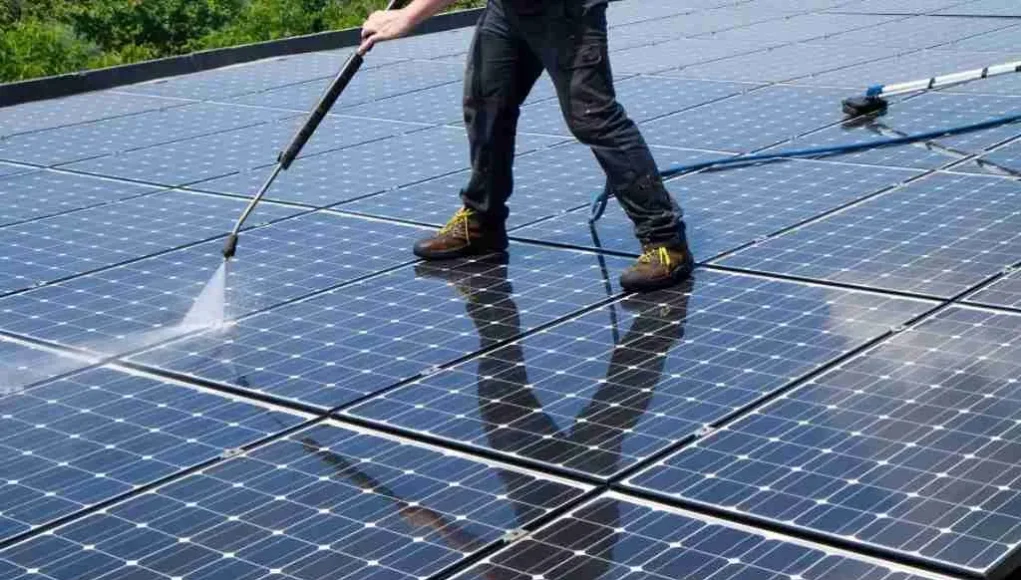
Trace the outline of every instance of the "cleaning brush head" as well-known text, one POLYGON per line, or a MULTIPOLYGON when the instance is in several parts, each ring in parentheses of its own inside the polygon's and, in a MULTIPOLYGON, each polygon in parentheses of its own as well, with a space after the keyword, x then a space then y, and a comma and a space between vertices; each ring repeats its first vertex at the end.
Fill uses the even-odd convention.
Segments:
POLYGON ((888 104, 885 100, 877 96, 872 96, 867 95, 863 96, 858 96, 847 98, 842 101, 842 109, 845 114, 852 116, 857 116, 884 112, 887 110, 888 104))

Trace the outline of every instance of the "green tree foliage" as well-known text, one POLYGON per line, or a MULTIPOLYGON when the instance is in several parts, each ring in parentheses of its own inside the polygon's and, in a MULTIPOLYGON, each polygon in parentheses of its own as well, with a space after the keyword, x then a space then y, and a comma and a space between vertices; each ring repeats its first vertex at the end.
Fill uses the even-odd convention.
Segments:
MULTIPOLYGON (((357 27, 369 13, 384 6, 386 0, 0 0, 0 82, 39 77, 181 54, 196 50, 238 45, 330 30, 357 27)), ((451 9, 458 9, 481 5, 486 0, 459 0, 451 9)))

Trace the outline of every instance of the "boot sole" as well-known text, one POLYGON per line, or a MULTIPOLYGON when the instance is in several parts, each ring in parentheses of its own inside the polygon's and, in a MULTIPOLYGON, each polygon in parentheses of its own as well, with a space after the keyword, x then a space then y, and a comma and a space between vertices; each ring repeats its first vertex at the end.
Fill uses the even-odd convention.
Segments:
POLYGON ((481 248, 469 246, 464 248, 439 252, 426 252, 420 251, 416 248, 413 248, 413 254, 422 259, 429 261, 433 261, 452 260, 460 258, 491 254, 506 253, 507 248, 481 248))

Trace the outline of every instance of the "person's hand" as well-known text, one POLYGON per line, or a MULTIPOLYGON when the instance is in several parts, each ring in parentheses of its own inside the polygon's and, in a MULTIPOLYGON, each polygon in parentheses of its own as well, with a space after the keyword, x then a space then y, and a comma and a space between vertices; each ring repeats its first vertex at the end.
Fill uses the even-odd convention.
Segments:
POLYGON ((359 55, 364 55, 378 42, 398 38, 407 34, 413 28, 415 24, 411 15, 406 9, 395 9, 386 11, 377 11, 372 13, 362 26, 361 41, 358 51, 359 55))

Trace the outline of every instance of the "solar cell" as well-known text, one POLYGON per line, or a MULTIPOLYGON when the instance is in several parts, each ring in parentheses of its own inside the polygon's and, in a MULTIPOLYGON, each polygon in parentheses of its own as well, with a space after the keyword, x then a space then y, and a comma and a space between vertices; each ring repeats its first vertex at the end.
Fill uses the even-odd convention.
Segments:
MULTIPOLYGON (((385 140, 372 142, 306 158, 295 163, 292 170, 281 174, 273 188, 267 195, 269 199, 301 203, 313 206, 326 206, 457 172, 469 168, 468 144, 464 128, 434 127, 385 140)), ((197 187, 210 191, 250 196, 268 176, 269 167, 257 168, 203 183, 197 187)), ((565 138, 521 134, 517 140, 518 154, 560 142, 565 138)))
MULTIPOLYGON (((817 368, 887 332, 892 325, 931 309, 935 304, 711 271, 699 271, 686 287, 628 299, 588 313, 391 392, 376 396, 346 413, 382 425, 428 436, 605 479, 687 438, 817 368)), ((465 310, 477 329, 484 350, 521 333, 521 328, 492 323, 517 318, 485 309, 487 289, 473 289, 471 278, 461 282, 479 301, 465 303, 465 310)), ((513 298, 503 307, 516 315, 513 298)))
MULTIPOLYGON (((496 257, 403 268, 241 320, 226 331, 197 336, 132 357, 141 363, 321 408, 342 405, 402 381, 430 372, 478 351, 480 338, 472 321, 463 311, 463 279, 473 278, 473 287, 487 288, 487 294, 477 296, 491 311, 493 328, 529 330, 554 321, 584 307, 594 305, 616 291, 615 280, 606 279, 597 256, 515 245, 507 262, 496 257)), ((623 265, 620 260, 607 260, 616 271, 623 265)))
POLYGON ((148 186, 88 176, 52 171, 31 171, 0 176, 0 227, 30 220, 152 193, 160 190, 148 186))
POLYGON ((301 422, 303 418, 241 400, 207 392, 186 385, 103 367, 29 388, 0 399, 0 470, 7 475, 0 482, 0 540, 5 540, 114 497, 220 455, 226 449, 237 448, 301 422))
MULTIPOLYGON (((221 261, 222 240, 216 240, 13 296, 0 301, 0 329, 67 346, 110 355, 133 351, 195 330, 180 323, 221 261)), ((232 319, 414 260, 409 249, 419 232, 418 228, 320 212, 244 232, 237 259, 231 262, 225 281, 225 314, 232 319)))
POLYGON ((660 580, 680 578, 708 578, 723 580, 779 580, 796 578, 800 580, 920 580, 936 576, 873 559, 736 524, 639 500, 615 493, 609 493, 588 503, 455 577, 454 580, 535 580, 607 580, 621 578, 629 580, 660 580))
MULTIPOLYGON (((916 172, 871 167, 866 173, 858 166, 808 161, 790 161, 691 174, 668 182, 668 187, 684 210, 690 243, 697 259, 706 260, 721 253, 749 243, 914 177, 916 172)), ((589 213, 587 208, 513 232, 516 237, 589 248, 600 248, 636 254, 641 251, 632 226, 615 200, 611 200, 606 213, 597 223, 595 238, 587 224, 589 213)))
POLYGON ((982 577, 1002 577, 1010 570, 996 568, 1021 543, 1018 449, 1018 338, 1021 316, 969 308, 951 307, 693 445, 634 477, 628 485, 672 497, 842 539, 982 577))
MULTIPOLYGON (((0 229, 0 245, 6 249, 0 259, 0 293, 6 293, 69 277, 226 234, 245 205, 241 200, 179 191, 169 191, 14 225, 0 229)), ((297 213, 297 209, 273 204, 262 204, 256 211, 248 227, 297 213)))
POLYGON ((30 569, 50 578, 64 578, 86 569, 93 578, 134 578, 133 573, 207 580, 227 578, 319 578, 371 580, 425 579, 489 546, 496 545, 507 532, 532 526, 537 519, 579 497, 587 489, 520 470, 330 424, 313 427, 165 486, 0 553, 0 558, 24 572, 30 569))
MULTIPOLYGON (((637 123, 715 101, 753 89, 758 85, 641 76, 622 80, 618 76, 615 80, 615 90, 619 101, 625 108, 630 118, 637 123)), ((572 137, 564 118, 559 100, 553 99, 523 108, 518 125, 519 130, 527 132, 572 137)))
MULTIPOLYGON (((253 169, 258 173, 258 183, 240 193, 249 197, 266 178, 280 151, 285 147, 306 119, 302 116, 173 142, 134 150, 117 155, 97 158, 67 165, 66 169, 174 186, 185 185, 253 169)), ((310 140, 293 166, 296 173, 303 157, 374 141, 420 128, 418 126, 395 122, 334 116, 330 115, 324 120, 314 137, 310 140)))
POLYGON ((121 117, 39 131, 13 137, 0 142, 0 158, 21 162, 52 166, 198 136, 230 130, 284 118, 296 114, 281 111, 208 103, 198 103, 121 117))
POLYGON ((1021 310, 1021 274, 1015 272, 1004 277, 987 287, 982 289, 968 297, 967 301, 971 303, 1010 308, 1021 310))
MULTIPOLYGON (((446 62, 417 60, 399 62, 364 71, 355 77, 337 102, 334 111, 341 111, 347 107, 438 86, 447 83, 460 81, 464 75, 463 65, 446 62)), ((327 78, 249 94, 229 100, 231 102, 266 107, 271 107, 305 112, 313 108, 333 79, 327 78)), ((339 61, 335 66, 339 69, 339 61)))
POLYGON ((1003 268, 1016 262, 1021 248, 1021 206, 1017 198, 1021 193, 1015 180, 997 177, 936 174, 724 258, 720 264, 754 270, 949 298, 1000 272, 1003 268))
POLYGON ((84 123, 148 111, 183 105, 188 102, 182 100, 124 94, 108 91, 101 91, 61 98, 31 102, 14 106, 0 108, 0 137, 6 138, 23 133, 56 127, 84 123))
POLYGON ((750 92, 691 110, 660 118, 641 124, 643 134, 650 144, 677 147, 685 147, 737 152, 747 152, 782 142, 798 135, 841 121, 844 116, 839 107, 840 100, 848 95, 840 90, 785 86, 774 86, 750 92))

